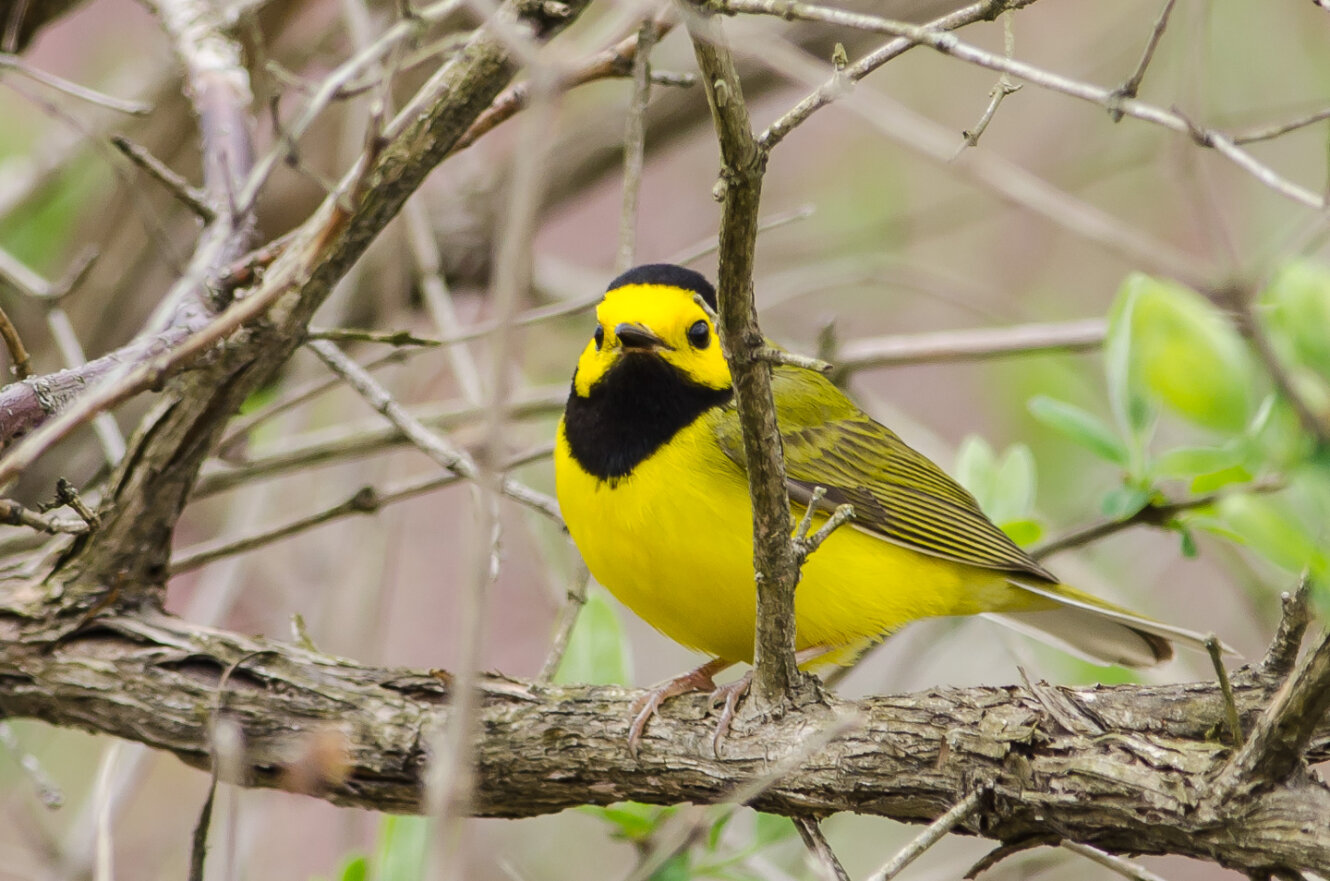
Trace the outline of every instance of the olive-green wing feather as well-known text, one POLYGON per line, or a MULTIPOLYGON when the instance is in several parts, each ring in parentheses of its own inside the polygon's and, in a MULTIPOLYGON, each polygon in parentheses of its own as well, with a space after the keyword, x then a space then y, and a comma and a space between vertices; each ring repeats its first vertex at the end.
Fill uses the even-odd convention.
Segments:
MULTIPOLYGON (((773 390, 783 442, 791 499, 805 505, 816 487, 826 488, 824 503, 830 507, 848 503, 854 506, 854 526, 910 549, 973 566, 1025 574, 1052 582, 1058 580, 1033 560, 984 515, 973 496, 926 457, 909 447, 891 430, 872 420, 824 377, 800 368, 782 367, 773 372, 773 390)), ((744 461, 741 430, 732 404, 716 425, 717 440, 728 457, 741 467, 744 461)))

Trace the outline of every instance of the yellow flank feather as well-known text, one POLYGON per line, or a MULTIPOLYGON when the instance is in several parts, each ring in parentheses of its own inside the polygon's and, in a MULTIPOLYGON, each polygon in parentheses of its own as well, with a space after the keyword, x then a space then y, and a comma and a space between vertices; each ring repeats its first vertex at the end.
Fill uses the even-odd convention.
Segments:
MULTIPOLYGON (((752 661, 755 626, 751 510, 738 421, 730 393, 730 375, 709 317, 694 297, 715 300, 710 285, 698 274, 665 264, 635 268, 615 281, 597 310, 597 331, 579 359, 565 415, 559 426, 555 459, 559 502, 571 534, 595 578, 649 623, 679 643, 729 662, 752 661)), ((1146 665, 1169 657, 1171 638, 1200 643, 1201 636, 1148 619, 1066 587, 1018 548, 982 514, 972 496, 932 463, 864 413, 822 376, 799 368, 779 367, 772 383, 796 518, 816 486, 827 490, 827 510, 844 502, 855 505, 854 525, 840 528, 806 562, 796 594, 797 648, 830 650, 824 661, 850 663, 864 646, 921 617, 995 613, 1099 662, 1146 665)))

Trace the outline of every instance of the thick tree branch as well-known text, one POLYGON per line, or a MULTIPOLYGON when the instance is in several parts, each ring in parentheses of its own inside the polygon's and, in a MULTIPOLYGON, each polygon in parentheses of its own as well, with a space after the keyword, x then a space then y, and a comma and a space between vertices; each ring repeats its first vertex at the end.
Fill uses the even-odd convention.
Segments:
MULTIPOLYGON (((627 754, 626 735, 636 691, 613 687, 550 688, 493 675, 484 679, 475 810, 482 815, 519 817, 626 799, 662 803, 721 801, 833 725, 846 729, 748 802, 759 809, 800 817, 849 810, 916 822, 931 822, 980 785, 993 790, 957 830, 1007 843, 1074 840, 1116 853, 1182 853, 1253 873, 1282 869, 1326 870, 1330 863, 1330 839, 1319 833, 1330 810, 1330 789, 1307 774, 1235 801, 1214 799, 1209 781, 1226 765, 1231 750, 1211 737, 1224 712, 1217 687, 1210 682, 1165 686, 1041 687, 1097 722, 1065 728, 1041 696, 1022 687, 949 689, 821 705, 774 719, 735 724, 722 759, 712 758, 705 697, 678 699, 647 732, 639 760, 627 754)), ((159 613, 94 619, 61 639, 44 618, 40 599, 19 588, 0 598, 0 712, 121 736, 172 752, 194 767, 210 767, 209 719, 215 706, 243 733, 245 785, 300 789, 290 771, 312 741, 337 731, 345 740, 348 773, 320 783, 315 794, 339 804, 405 812, 420 811, 430 731, 446 719, 448 675, 372 667, 300 648, 199 627, 159 613), (224 671, 233 668, 222 695, 217 691, 224 671)), ((1262 709, 1276 683, 1244 670, 1234 678, 1238 707, 1249 718, 1262 709)), ((1313 741, 1319 756, 1330 734, 1322 720, 1313 741)))

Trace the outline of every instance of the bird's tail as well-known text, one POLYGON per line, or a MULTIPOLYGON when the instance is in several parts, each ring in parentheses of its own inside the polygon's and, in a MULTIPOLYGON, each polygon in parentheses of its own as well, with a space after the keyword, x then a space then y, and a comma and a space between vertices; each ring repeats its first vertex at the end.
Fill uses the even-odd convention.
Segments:
MULTIPOLYGON (((1042 584, 1011 580, 1011 585, 1029 594, 1053 602, 1043 608, 1030 611, 990 613, 990 617, 1021 632, 1026 633, 1094 663, 1146 667, 1169 660, 1173 655, 1173 643, 1205 651, 1207 636, 1188 629, 1159 622, 1062 584, 1042 584)), ((1224 650, 1231 653, 1232 649, 1221 644, 1224 650)))

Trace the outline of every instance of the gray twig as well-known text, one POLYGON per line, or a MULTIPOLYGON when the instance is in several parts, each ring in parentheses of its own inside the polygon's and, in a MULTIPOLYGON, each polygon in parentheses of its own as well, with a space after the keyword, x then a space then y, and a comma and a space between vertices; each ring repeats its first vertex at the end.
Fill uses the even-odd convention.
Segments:
POLYGON ((110 142, 127 158, 165 188, 171 195, 188 208, 206 224, 215 221, 217 213, 206 192, 190 185, 188 181, 165 164, 145 148, 120 135, 113 135, 110 142))
POLYGON ((1240 747, 1244 744, 1245 738, 1230 679, 1223 662, 1223 646, 1218 637, 1212 633, 1205 638, 1205 647, 1210 658, 1223 696, 1227 720, 1235 746, 1240 747))
POLYGON ((868 881, 889 881, 957 826, 966 821, 981 805, 983 800, 992 790, 990 785, 985 784, 977 787, 932 823, 903 849, 877 871, 869 877, 868 881))
MULTIPOLYGON (((340 376, 378 412, 401 431, 414 444, 441 466, 468 480, 475 481, 482 478, 480 470, 468 454, 453 447, 422 424, 394 399, 366 370, 328 341, 313 341, 308 346, 328 367, 340 376)), ((532 508, 562 524, 557 503, 553 498, 506 476, 498 483, 500 492, 518 502, 532 508)))
POLYGON ((850 881, 850 877, 831 847, 824 834, 818 821, 811 817, 802 816, 794 818, 795 827, 809 852, 826 881, 850 881))
POLYGON ((1323 634, 1317 646, 1305 655, 1253 726, 1247 740, 1216 779, 1210 798, 1213 805, 1221 806, 1246 793, 1257 792, 1286 780, 1304 760, 1303 753, 1308 742, 1330 708, 1330 634, 1323 634))
MULTIPOLYGON (((1167 25, 1176 0, 1166 0, 1158 18, 1155 23, 1142 55, 1132 74, 1112 94, 1119 99, 1132 99, 1136 97, 1144 76, 1167 25)), ((1110 108, 1110 115, 1114 122, 1119 122, 1124 113, 1119 109, 1110 108)))
POLYGON ((1065 840, 1059 844, 1062 848, 1085 857, 1132 881, 1166 881, 1162 877, 1150 871, 1137 863, 1082 843, 1065 840))
POLYGON ((645 150, 645 115, 652 85, 649 55, 655 43, 659 29, 656 23, 647 18, 639 27, 632 69, 633 89, 625 123, 623 187, 619 229, 619 242, 615 265, 615 275, 628 269, 635 263, 638 205, 645 150))
MULTIPOLYGON (((994 117, 1000 105, 1006 97, 1020 90, 1021 85, 1012 82, 1008 73, 1004 71, 1000 75, 998 81, 990 91, 988 104, 975 126, 963 133, 964 141, 956 152, 957 156, 967 148, 976 146, 994 117)), ((1004 56, 1009 59, 1014 58, 1014 13, 1010 8, 1002 13, 1004 33, 1004 56)))

